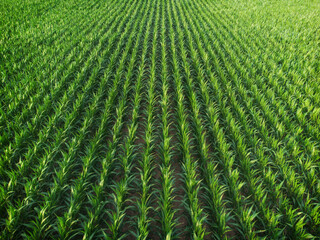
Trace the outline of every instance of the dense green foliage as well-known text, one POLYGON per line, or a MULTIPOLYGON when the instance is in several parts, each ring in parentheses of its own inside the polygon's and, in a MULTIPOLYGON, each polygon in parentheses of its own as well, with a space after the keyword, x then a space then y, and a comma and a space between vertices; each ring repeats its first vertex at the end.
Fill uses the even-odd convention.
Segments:
POLYGON ((0 226, 0 239, 261 239, 316 239, 320 235, 320 2, 291 0, 158 0, 154 1, 130 0, 2 0, 0 7, 0 226))

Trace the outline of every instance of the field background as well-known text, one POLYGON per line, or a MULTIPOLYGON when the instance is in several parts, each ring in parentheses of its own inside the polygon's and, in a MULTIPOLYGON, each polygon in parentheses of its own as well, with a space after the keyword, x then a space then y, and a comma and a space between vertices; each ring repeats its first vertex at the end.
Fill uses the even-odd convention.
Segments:
POLYGON ((140 0, 2 0, 0 4, 0 228, 0 239, 264 239, 320 239, 320 1, 275 0, 175 0, 144 1, 140 0))

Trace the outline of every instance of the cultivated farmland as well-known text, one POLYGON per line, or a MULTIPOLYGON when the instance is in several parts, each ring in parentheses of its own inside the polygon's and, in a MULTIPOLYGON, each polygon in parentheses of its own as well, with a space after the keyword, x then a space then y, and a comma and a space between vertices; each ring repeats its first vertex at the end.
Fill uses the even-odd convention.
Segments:
POLYGON ((316 0, 119 0, 1 0, 0 8, 0 239, 305 239, 320 239, 320 2, 316 0))

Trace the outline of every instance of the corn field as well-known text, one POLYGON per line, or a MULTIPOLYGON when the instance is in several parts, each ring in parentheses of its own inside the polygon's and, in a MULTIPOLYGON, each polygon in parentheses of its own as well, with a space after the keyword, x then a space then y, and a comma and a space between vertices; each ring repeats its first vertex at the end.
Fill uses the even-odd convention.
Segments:
POLYGON ((316 0, 119 0, 3 0, 0 7, 0 239, 264 239, 320 239, 320 2, 316 0))

